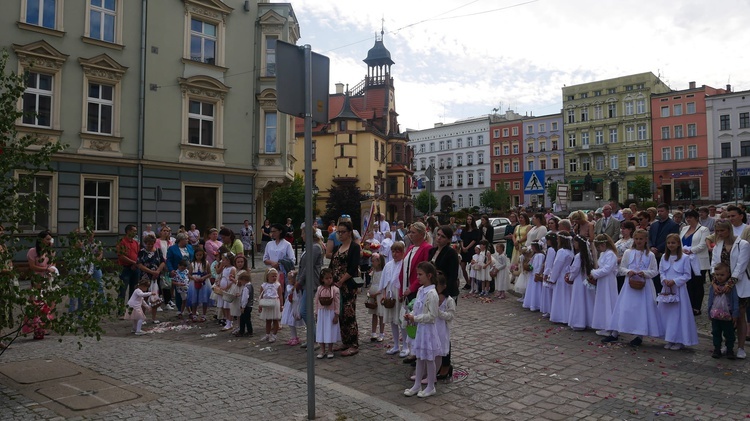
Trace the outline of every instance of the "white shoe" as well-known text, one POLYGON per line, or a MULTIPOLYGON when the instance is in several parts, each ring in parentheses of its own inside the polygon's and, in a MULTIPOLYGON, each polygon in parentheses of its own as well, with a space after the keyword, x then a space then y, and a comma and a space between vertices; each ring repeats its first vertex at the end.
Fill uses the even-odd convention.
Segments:
POLYGON ((269 343, 272 343, 276 341, 277 339, 276 335, 272 334, 271 334, 268 340, 269 343))
POLYGON ((387 351, 386 352, 387 355, 394 355, 399 353, 399 348, 396 346, 395 346, 387 351))
POLYGON ((745 359, 746 357, 746 353, 744 349, 743 348, 739 348, 736 354, 736 358, 741 359, 745 359))
POLYGON ((722 346, 720 351, 722 355, 726 355, 727 349, 726 345, 725 344, 724 346, 722 346))
POLYGON ((146 332, 142 331, 136 331, 134 334, 138 336, 144 335, 147 334, 146 332))
POLYGON ((168 304, 168 306, 170 306, 174 308, 175 306, 175 302, 172 300, 170 300, 168 304))
POLYGON ((162 312, 164 310, 160 307, 157 307, 156 311, 158 312, 162 312))
POLYGON ((434 388, 429 392, 425 390, 419 392, 417 395, 420 398, 424 398, 432 396, 436 394, 436 389, 434 388))
POLYGON ((672 350, 681 350, 683 347, 683 345, 678 343, 674 343, 669 349, 672 350))
POLYGON ((383 342, 384 340, 384 336, 383 334, 379 334, 377 338, 378 343, 379 342, 383 342))
POLYGON ((168 304, 165 306, 166 310, 175 310, 176 307, 170 302, 170 304, 168 304))
POLYGON ((421 390, 405 389, 404 394, 405 396, 409 397, 420 394, 423 392, 421 390))
POLYGON ((612 331, 604 330, 597 330, 596 333, 597 335, 602 336, 610 336, 611 332, 612 331))
POLYGON ((259 340, 263 341, 267 341, 270 337, 270 335, 268 334, 265 335, 259 340))
POLYGON ((674 344, 670 342, 669 341, 666 345, 665 343, 664 349, 669 349, 667 350, 671 349, 671 348, 674 344))
POLYGON ((399 353, 399 357, 403 358, 407 357, 410 353, 410 350, 407 348, 405 348, 399 353))

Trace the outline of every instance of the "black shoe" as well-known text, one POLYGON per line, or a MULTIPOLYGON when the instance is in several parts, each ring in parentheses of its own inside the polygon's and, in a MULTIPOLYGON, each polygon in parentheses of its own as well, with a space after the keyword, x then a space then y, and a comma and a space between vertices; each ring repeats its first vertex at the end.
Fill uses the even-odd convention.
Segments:
POLYGON ((727 349, 726 355, 727 359, 731 360, 735 360, 736 358, 735 354, 734 354, 733 350, 729 349, 727 349))
POLYGON ((446 380, 444 379, 452 378, 453 374, 453 366, 451 365, 446 373, 447 374, 437 374, 436 379, 439 380, 446 380))
POLYGON ((721 351, 719 348, 715 348, 713 351, 713 353, 711 355, 712 358, 716 358, 717 359, 721 357, 722 356, 721 351))
POLYGON ((469 290, 471 288, 469 284, 467 282, 467 285, 466 283, 462 289, 465 290, 469 290))
POLYGON ((636 347, 636 346, 640 346, 642 343, 642 339, 641 337, 637 337, 630 341, 630 345, 636 347))
POLYGON ((618 339, 618 337, 615 337, 611 335, 609 335, 601 340, 602 343, 607 343, 616 342, 618 339))
POLYGON ((414 362, 415 364, 416 360, 416 356, 409 356, 403 359, 403 361, 404 364, 410 364, 414 362))

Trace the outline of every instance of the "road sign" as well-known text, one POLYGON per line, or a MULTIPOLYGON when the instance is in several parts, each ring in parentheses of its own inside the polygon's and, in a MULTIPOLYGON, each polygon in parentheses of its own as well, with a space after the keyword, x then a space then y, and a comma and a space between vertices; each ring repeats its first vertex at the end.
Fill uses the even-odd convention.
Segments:
POLYGON ((541 194, 545 193, 546 186, 545 185, 545 170, 539 170, 535 171, 524 171, 524 194, 541 194))

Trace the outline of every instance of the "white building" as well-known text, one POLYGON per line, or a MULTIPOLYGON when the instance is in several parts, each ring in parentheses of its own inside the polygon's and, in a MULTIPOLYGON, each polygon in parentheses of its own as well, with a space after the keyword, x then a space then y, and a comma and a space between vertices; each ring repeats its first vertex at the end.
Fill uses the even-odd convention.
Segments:
POLYGON ((706 110, 708 141, 708 172, 712 181, 709 186, 709 193, 711 200, 722 202, 735 200, 733 189, 738 199, 745 200, 750 196, 750 91, 742 91, 715 95, 706 97, 706 110), (732 162, 735 158, 737 162, 737 174, 732 171, 732 162))
POLYGON ((436 211, 449 210, 456 210, 464 208, 481 207, 479 197, 482 192, 490 187, 490 164, 489 115, 454 122, 449 124, 437 123, 434 128, 416 131, 408 130, 409 145, 414 151, 414 175, 417 185, 411 190, 414 198, 428 187, 426 171, 431 164, 435 169, 434 188, 433 194, 438 200, 436 211))

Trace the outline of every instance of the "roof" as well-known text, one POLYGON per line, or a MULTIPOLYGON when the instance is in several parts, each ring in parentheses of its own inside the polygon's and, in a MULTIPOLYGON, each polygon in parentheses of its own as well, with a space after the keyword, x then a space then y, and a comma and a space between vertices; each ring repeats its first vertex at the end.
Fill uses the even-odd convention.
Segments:
POLYGON ((382 64, 393 65, 394 63, 388 50, 384 45, 382 39, 375 41, 375 45, 368 51, 367 57, 363 61, 369 65, 375 65, 382 64))

